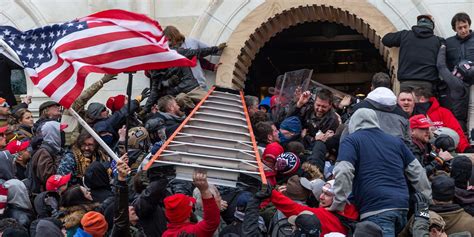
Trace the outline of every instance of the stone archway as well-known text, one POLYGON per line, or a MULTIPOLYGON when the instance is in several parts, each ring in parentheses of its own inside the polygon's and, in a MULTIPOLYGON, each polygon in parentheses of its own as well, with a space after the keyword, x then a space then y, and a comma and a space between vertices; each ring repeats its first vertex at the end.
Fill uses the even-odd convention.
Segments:
POLYGON ((391 72, 396 72, 398 59, 398 50, 389 49, 383 46, 381 42, 381 37, 387 33, 395 30, 395 28, 389 20, 373 6, 370 3, 358 1, 309 1, 296 1, 274 0, 272 1, 267 1, 252 11, 238 26, 234 31, 227 42, 228 46, 221 57, 220 61, 222 64, 217 73, 216 84, 223 87, 238 89, 244 88, 244 84, 248 70, 253 60, 260 49, 274 36, 278 33, 288 28, 305 22, 326 21, 342 24, 355 30, 368 39, 379 51, 391 72))

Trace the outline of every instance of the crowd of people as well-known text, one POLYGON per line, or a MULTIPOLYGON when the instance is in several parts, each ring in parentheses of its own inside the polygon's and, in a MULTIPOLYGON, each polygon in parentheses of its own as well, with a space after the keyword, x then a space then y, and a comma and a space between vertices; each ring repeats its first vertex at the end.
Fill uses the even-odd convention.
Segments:
POLYGON ((121 158, 116 162, 98 144, 95 138, 71 119, 71 114, 54 101, 43 102, 39 109, 39 117, 35 122, 28 108, 32 98, 26 96, 19 105, 13 106, 0 97, 0 236, 56 237, 61 236, 150 236, 360 236, 474 236, 474 171, 472 158, 458 153, 468 153, 474 150, 470 145, 467 124, 469 89, 474 77, 474 39, 470 30, 471 20, 466 13, 458 13, 453 17, 452 25, 457 34, 445 40, 433 34, 434 22, 430 15, 421 15, 413 29, 387 34, 382 40, 387 47, 400 47, 398 75, 400 90, 397 96, 392 90, 392 79, 383 72, 373 75, 370 91, 365 99, 357 100, 350 96, 338 99, 329 89, 317 88, 311 92, 297 89, 291 98, 280 98, 278 94, 262 99, 248 94, 245 99, 267 183, 254 180, 249 183, 232 188, 209 184, 205 171, 195 170, 192 182, 175 179, 173 166, 163 166, 144 170, 144 166, 208 91, 204 70, 215 70, 219 67, 204 58, 209 55, 218 55, 227 45, 208 46, 194 39, 183 36, 175 27, 169 26, 164 31, 171 47, 187 57, 197 57, 199 63, 193 68, 183 67, 146 71, 152 85, 135 98, 119 95, 108 98, 106 104, 88 101, 116 75, 106 75, 84 91, 72 106, 96 132, 102 141, 121 158))

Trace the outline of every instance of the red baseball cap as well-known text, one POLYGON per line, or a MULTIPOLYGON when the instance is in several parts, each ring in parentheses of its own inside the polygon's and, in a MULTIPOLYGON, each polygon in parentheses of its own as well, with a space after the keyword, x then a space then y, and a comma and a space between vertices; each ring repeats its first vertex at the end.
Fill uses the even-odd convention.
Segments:
POLYGON ((71 177, 71 173, 63 176, 59 175, 52 175, 52 176, 48 178, 46 185, 46 190, 49 191, 57 191, 61 186, 65 185, 70 181, 71 177))
POLYGON ((5 149, 9 151, 11 155, 27 149, 30 144, 31 143, 27 140, 28 141, 23 141, 13 140, 6 145, 5 149))
POLYGON ((431 127, 432 126, 428 118, 421 114, 413 116, 409 119, 410 124, 410 128, 413 129, 418 128, 422 129, 431 127))
POLYGON ((7 126, 1 127, 0 128, 0 134, 4 134, 8 129, 8 124, 7 126))

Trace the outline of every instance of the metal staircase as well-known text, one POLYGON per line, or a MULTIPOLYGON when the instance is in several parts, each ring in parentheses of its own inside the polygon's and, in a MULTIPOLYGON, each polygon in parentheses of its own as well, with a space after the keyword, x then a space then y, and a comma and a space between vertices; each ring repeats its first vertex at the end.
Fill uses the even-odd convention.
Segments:
POLYGON ((177 180, 178 179, 191 181, 194 169, 202 169, 207 171, 209 183, 225 186, 235 187, 237 183, 245 183, 245 175, 260 180, 266 183, 262 165, 247 110, 243 93, 235 91, 213 87, 176 130, 153 157, 145 169, 168 165, 175 166, 177 180))

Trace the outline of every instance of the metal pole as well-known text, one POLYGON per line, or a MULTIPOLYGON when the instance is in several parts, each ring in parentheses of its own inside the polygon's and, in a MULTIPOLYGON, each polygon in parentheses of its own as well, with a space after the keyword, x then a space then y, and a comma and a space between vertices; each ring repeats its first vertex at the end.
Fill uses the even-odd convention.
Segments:
POLYGON ((133 74, 132 72, 128 72, 129 78, 128 76, 128 80, 127 91, 126 91, 128 99, 127 108, 126 127, 125 146, 125 151, 128 152, 128 141, 129 137, 128 135, 130 119, 131 113, 130 114, 131 108, 131 103, 132 85, 133 74))
POLYGON ((118 162, 120 160, 119 158, 112 150, 88 124, 80 117, 74 109, 70 108, 69 110, 72 115, 76 118, 80 125, 84 127, 93 137, 98 143, 107 153, 108 155, 116 161, 118 162))

